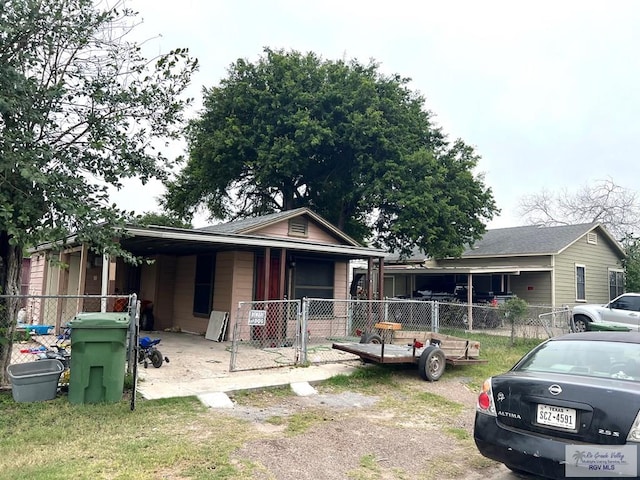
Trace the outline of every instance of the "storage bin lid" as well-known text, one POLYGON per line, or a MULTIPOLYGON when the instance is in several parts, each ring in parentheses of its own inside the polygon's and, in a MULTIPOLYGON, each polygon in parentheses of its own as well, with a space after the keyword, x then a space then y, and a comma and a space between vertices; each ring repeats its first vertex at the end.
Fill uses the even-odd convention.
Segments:
POLYGON ((91 312, 89 313, 79 313, 69 322, 69 326, 73 329, 78 329, 83 328, 87 329, 122 328, 128 328, 130 320, 128 313, 116 312, 91 312))

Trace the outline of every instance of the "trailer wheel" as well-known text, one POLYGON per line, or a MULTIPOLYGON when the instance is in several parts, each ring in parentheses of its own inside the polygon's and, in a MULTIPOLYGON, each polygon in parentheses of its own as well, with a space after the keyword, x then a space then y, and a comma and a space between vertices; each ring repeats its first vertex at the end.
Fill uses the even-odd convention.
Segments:
POLYGON ((432 381, 436 381, 441 377, 444 372, 446 364, 446 361, 444 353, 440 348, 433 346, 428 346, 422 353, 419 359, 418 366, 420 376, 425 380, 432 381))
POLYGON ((366 334, 366 333, 362 335, 360 342, 361 343, 382 344, 382 339, 380 335, 374 334, 366 334))

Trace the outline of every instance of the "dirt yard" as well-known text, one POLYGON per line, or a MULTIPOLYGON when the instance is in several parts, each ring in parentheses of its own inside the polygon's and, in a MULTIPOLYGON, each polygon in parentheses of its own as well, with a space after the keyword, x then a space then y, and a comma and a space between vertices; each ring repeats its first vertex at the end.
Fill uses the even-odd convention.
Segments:
MULTIPOLYGON (((424 382, 418 374, 414 365, 393 367, 393 374, 379 382, 345 387, 336 387, 327 382, 315 386, 317 394, 297 397, 287 389, 230 394, 234 408, 211 409, 211 415, 233 416, 246 420, 251 425, 252 437, 233 455, 238 468, 251 468, 251 477, 260 480, 376 480, 449 479, 466 480, 519 478, 500 465, 483 457, 477 452, 472 435, 477 394, 468 387, 464 378, 447 373, 437 382, 424 382)), ((228 351, 223 344, 162 332, 161 352, 171 358, 171 364, 141 372, 146 381, 190 382, 197 385, 201 378, 212 379, 228 376, 228 351)))
POLYGON ((236 455, 238 463, 249 460, 261 466, 258 479, 296 480, 381 479, 457 479, 512 478, 505 468, 482 457, 473 444, 472 433, 476 395, 457 378, 444 378, 434 383, 423 382, 413 371, 399 373, 399 383, 392 385, 382 385, 372 393, 318 386, 318 394, 304 397, 265 392, 236 396, 234 409, 223 409, 211 413, 240 417, 252 423, 259 437, 247 443, 236 455))

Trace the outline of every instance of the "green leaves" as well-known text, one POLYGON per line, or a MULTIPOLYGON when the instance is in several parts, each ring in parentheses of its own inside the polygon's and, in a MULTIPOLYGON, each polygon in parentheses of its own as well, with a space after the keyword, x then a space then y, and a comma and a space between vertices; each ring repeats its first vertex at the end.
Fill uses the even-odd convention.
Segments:
POLYGON ((629 292, 640 292, 640 239, 629 236, 624 240, 624 245, 626 256, 623 260, 623 265, 625 269, 625 290, 629 292))
POLYGON ((472 149, 460 140, 450 143, 433 121, 422 97, 409 89, 409 78, 381 74, 376 63, 362 64, 357 61, 327 61, 312 53, 266 49, 255 64, 241 58, 230 66, 227 76, 218 85, 204 90, 204 111, 188 128, 189 157, 185 167, 175 179, 167 183, 168 192, 163 201, 165 207, 181 216, 190 216, 201 206, 207 207, 213 217, 222 219, 259 214, 308 206, 356 239, 407 253, 417 247, 431 254, 455 255, 484 232, 484 225, 497 211, 491 192, 474 172, 479 158, 472 149))
POLYGON ((107 186, 119 188, 123 178, 138 177, 144 183, 152 178, 166 178, 166 168, 172 164, 155 145, 181 135, 182 110, 190 101, 180 97, 198 64, 183 47, 176 49, 151 62, 141 56, 139 46, 126 38, 136 15, 119 1, 112 6, 87 0, 15 0, 0 7, 0 92, 0 201, 3 207, 0 217, 0 231, 6 231, 18 243, 27 245, 64 236, 70 231, 83 230, 88 225, 104 224, 105 236, 90 236, 106 248, 113 247, 113 229, 120 225, 127 214, 108 203, 107 186))

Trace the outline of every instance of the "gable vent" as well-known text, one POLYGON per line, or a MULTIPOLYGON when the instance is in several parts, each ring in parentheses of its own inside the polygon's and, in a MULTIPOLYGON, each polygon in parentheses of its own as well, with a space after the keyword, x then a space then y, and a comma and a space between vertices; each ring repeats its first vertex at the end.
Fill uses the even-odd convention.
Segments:
POLYGON ((308 235, 308 222, 306 218, 300 217, 296 217, 289 220, 289 230, 288 232, 290 236, 307 237, 308 235))
POLYGON ((587 243, 590 244, 597 245, 598 242, 598 238, 596 233, 591 232, 587 234, 587 243))

